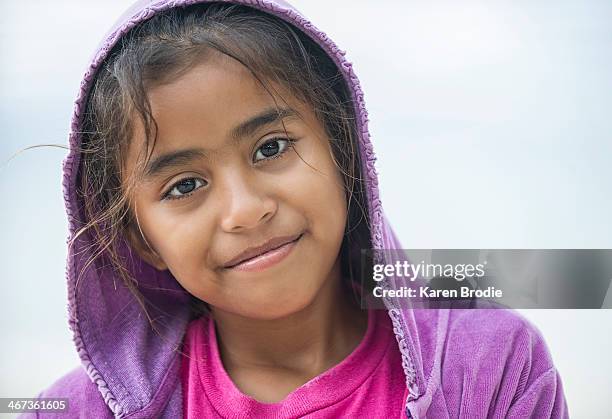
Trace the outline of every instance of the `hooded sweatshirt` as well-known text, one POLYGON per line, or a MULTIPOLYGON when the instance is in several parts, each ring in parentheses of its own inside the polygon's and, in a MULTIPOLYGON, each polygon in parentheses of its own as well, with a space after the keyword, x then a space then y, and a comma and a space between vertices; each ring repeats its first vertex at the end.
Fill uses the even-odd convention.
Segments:
MULTIPOLYGON (((67 259, 67 276, 69 324, 82 365, 62 377, 37 397, 65 397, 69 399, 69 411, 58 416, 97 418, 183 418, 183 391, 181 383, 181 356, 179 352, 190 319, 189 296, 167 270, 159 271, 141 260, 128 247, 120 251, 132 261, 129 268, 143 294, 154 310, 152 317, 163 320, 165 333, 161 335, 153 331, 135 298, 107 266, 88 266, 77 283, 77 278, 90 255, 91 242, 82 234, 69 249, 67 259)), ((405 401, 400 412, 388 412, 392 416, 415 418, 550 418, 568 417, 561 380, 539 331, 512 310, 454 309, 413 309, 397 307, 393 299, 384 301, 401 356, 396 367, 405 376, 405 401)), ((368 117, 360 84, 344 51, 292 6, 282 0, 231 0, 274 15, 293 25, 315 40, 334 61, 348 84, 356 111, 360 153, 362 158, 371 229, 371 241, 374 249, 402 249, 382 209, 373 149, 368 129, 368 117)), ((205 2, 200 0, 138 1, 120 17, 101 42, 87 66, 74 107, 69 136, 70 151, 63 163, 63 189, 71 239, 83 221, 82 198, 76 194, 80 156, 82 112, 95 75, 111 49, 134 26, 160 12, 170 8, 205 2)))

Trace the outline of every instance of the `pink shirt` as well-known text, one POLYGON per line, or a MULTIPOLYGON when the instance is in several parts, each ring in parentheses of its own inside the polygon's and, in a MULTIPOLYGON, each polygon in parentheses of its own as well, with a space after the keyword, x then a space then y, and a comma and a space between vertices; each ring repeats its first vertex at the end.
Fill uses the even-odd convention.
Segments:
POLYGON ((350 355, 338 364, 293 391, 282 401, 275 403, 262 403, 242 393, 234 384, 224 368, 218 350, 214 323, 207 316, 192 321, 189 325, 185 339, 184 350, 190 357, 183 357, 182 370, 184 418, 244 418, 249 417, 284 418, 373 417, 396 418, 403 417, 403 408, 407 393, 399 348, 394 338, 391 321, 386 310, 369 310, 367 331, 363 339, 350 355))

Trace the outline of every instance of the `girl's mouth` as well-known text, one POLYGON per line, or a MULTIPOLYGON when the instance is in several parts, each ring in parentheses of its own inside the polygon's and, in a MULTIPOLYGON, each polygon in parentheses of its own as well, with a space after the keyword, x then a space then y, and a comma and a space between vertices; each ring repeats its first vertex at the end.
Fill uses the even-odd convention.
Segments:
POLYGON ((302 232, 297 238, 275 247, 256 256, 244 260, 236 264, 230 266, 226 266, 226 269, 249 272, 257 272, 262 271, 280 262, 290 254, 304 234, 302 232))

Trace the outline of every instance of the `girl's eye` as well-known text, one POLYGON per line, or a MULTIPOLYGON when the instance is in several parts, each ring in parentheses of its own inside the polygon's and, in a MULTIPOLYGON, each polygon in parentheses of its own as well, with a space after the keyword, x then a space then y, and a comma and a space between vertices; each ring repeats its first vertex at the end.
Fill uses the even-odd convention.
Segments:
POLYGON ((268 141, 258 148, 253 159, 255 163, 262 160, 277 158, 283 155, 287 150, 291 144, 292 140, 283 138, 275 138, 269 141, 268 141))
POLYGON ((204 180, 197 178, 186 178, 178 182, 173 185, 164 196, 164 199, 179 199, 189 195, 198 189, 204 186, 204 180))

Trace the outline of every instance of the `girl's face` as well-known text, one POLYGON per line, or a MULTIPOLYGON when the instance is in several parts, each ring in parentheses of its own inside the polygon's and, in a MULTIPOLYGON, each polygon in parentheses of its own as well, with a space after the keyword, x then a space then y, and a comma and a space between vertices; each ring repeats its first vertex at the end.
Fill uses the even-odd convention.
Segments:
POLYGON ((142 257, 159 270, 169 269, 178 282, 192 294, 217 309, 253 318, 270 319, 288 315, 311 304, 324 286, 340 279, 339 254, 346 222, 347 207, 342 177, 333 161, 328 136, 311 108, 280 88, 283 99, 275 98, 282 114, 280 118, 273 98, 242 65, 224 55, 216 53, 172 83, 152 88, 149 92, 153 115, 158 125, 158 139, 148 165, 141 169, 137 163, 144 144, 143 125, 136 125, 125 167, 127 174, 141 174, 134 192, 133 205, 143 234, 152 251, 141 239, 131 236, 132 243, 142 257), (247 256, 244 251, 278 238, 276 246, 296 238, 294 242, 239 265, 233 264, 247 256))

